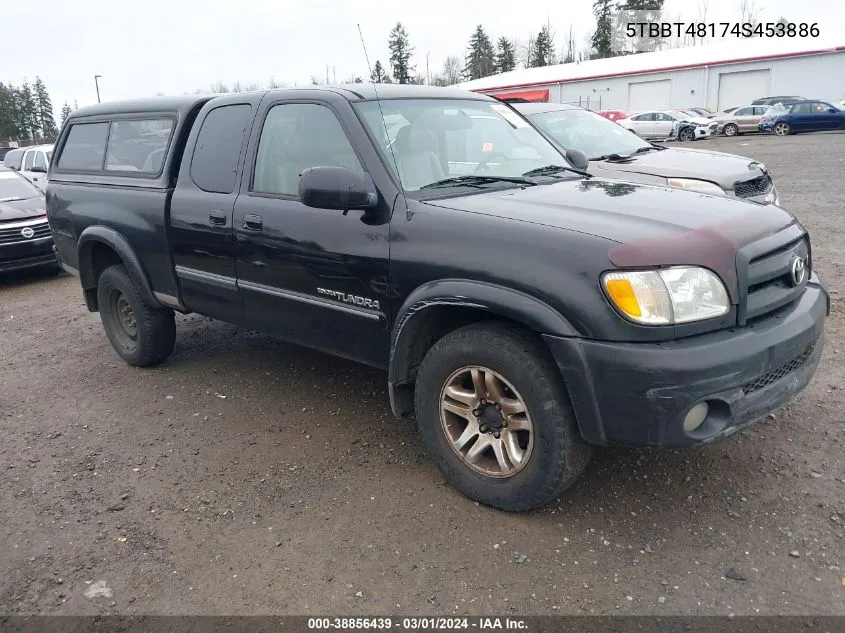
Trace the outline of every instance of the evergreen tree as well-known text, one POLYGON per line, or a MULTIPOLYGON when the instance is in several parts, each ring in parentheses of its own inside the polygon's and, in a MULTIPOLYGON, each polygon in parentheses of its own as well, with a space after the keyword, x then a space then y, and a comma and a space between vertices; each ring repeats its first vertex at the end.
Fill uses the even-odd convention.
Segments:
POLYGON ((403 25, 398 21, 396 26, 392 29, 388 44, 391 52, 390 59, 394 78, 398 84, 407 84, 412 83, 412 71, 414 70, 410 65, 410 60, 414 50, 410 45, 408 35, 403 25))
POLYGON ((72 111, 72 108, 68 104, 66 100, 61 109, 61 124, 63 124, 72 111))
POLYGON ((17 122, 15 106, 15 88, 11 84, 7 85, 0 83, 0 138, 16 138, 20 136, 20 132, 17 122))
POLYGON ((58 132, 54 117, 53 106, 48 92, 45 85, 37 75, 34 85, 34 96, 37 115, 40 129, 43 137, 49 139, 56 139, 58 132))
POLYGON ((29 138, 36 139, 41 135, 41 129, 40 118, 36 99, 31 87, 27 82, 24 82, 20 92, 21 121, 25 130, 29 133, 29 138))
POLYGON ((591 42, 592 46, 591 55, 591 59, 605 58, 614 56, 612 49, 612 25, 611 14, 614 8, 613 0, 594 0, 593 9, 597 24, 591 42))
MULTIPOLYGON (((658 49, 662 42, 662 38, 644 37, 638 37, 630 38, 624 31, 626 22, 660 23, 662 18, 662 9, 664 0, 626 0, 618 4, 617 8, 618 12, 639 12, 635 14, 630 14, 627 19, 617 19, 615 36, 619 42, 626 42, 631 48, 621 52, 625 54, 643 52, 650 52, 658 49)), ((704 18, 699 22, 707 22, 704 18)))
POLYGON ((503 36, 498 39, 495 61, 495 69, 497 73, 509 72, 516 68, 516 53, 514 43, 503 36))
POLYGON ((371 81, 375 83, 392 83, 392 81, 385 71, 380 61, 381 60, 377 60, 373 68, 372 72, 370 76, 371 81))
POLYGON ((549 26, 544 26, 537 36, 534 42, 533 54, 529 62, 529 66, 534 67, 548 66, 556 63, 555 47, 549 26))
POLYGON ((494 47, 490 39, 484 31, 483 27, 479 24, 471 37, 469 44, 466 63, 464 70, 464 77, 469 80, 476 79, 488 76, 496 72, 496 63, 494 47))

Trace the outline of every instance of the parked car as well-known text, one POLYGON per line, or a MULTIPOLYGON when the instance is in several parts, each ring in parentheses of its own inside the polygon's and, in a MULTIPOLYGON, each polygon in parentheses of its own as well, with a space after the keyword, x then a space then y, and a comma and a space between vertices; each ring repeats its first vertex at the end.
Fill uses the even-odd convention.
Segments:
POLYGON ((689 120, 679 120, 674 123, 669 140, 677 140, 683 142, 690 142, 695 140, 699 140, 710 137, 715 132, 715 128, 709 125, 698 122, 692 122, 689 120))
MULTIPOLYGON (((71 113, 63 126, 50 172, 48 212, 61 263, 80 278, 88 310, 97 311, 116 353, 132 366, 154 365, 169 357, 176 339, 174 311, 197 313, 277 334, 297 343, 386 369, 390 404, 397 416, 414 412, 425 446, 447 480, 474 500, 505 510, 524 511, 553 499, 577 480, 589 459, 591 444, 686 446, 718 440, 778 409, 808 385, 821 356, 829 296, 813 273, 809 234, 789 212, 724 197, 585 175, 511 106, 486 96, 454 89, 386 84, 346 87, 289 89, 217 96, 163 97, 84 107, 71 113), (143 129, 170 126, 170 133, 139 148, 143 129), (404 119, 389 150, 384 117, 404 119)), ((572 162, 580 165, 584 156, 571 149, 572 162)))
POLYGON ((20 171, 22 167, 24 153, 26 152, 25 148, 15 148, 5 154, 3 161, 3 166, 14 171, 20 171))
POLYGON ((6 155, 7 154, 15 148, 7 146, 3 145, 5 146, 0 146, 0 160, 4 160, 6 155))
POLYGON ((53 145, 40 145, 26 148, 23 157, 23 162, 20 173, 34 184, 38 188, 42 191, 46 191, 48 169, 53 152, 53 145))
POLYGON ((34 267, 45 267, 54 271, 59 271, 53 249, 53 243, 46 213, 45 195, 23 177, 13 170, 0 166, 0 273, 34 267))
POLYGON ((845 111, 838 108, 827 102, 806 100, 785 105, 782 109, 772 108, 761 119, 757 127, 761 131, 783 136, 795 133, 845 129, 845 111))
POLYGON ((715 132, 717 125, 702 117, 691 116, 686 113, 676 110, 668 110, 664 111, 650 111, 638 113, 628 118, 616 121, 622 126, 630 129, 643 138, 650 139, 670 139, 677 130, 676 124, 680 122, 688 122, 695 125, 692 139, 686 137, 681 140, 692 140, 705 137, 715 132), (697 128, 701 128, 701 133, 697 132, 697 128))
POLYGON ((717 133, 721 133, 727 136, 734 136, 745 133, 758 131, 758 123, 769 108, 766 106, 746 106, 735 109, 732 113, 718 115, 715 119, 718 123, 717 133))
POLYGON ((803 97, 797 96, 773 96, 769 97, 765 97, 756 99, 751 102, 751 105, 773 105, 778 103, 805 100, 803 97))
POLYGON ((762 204, 779 204, 778 195, 771 177, 765 166, 749 158, 719 152, 681 148, 670 148, 649 143, 622 127, 607 121, 593 113, 573 105, 549 103, 537 104, 513 104, 515 108, 564 150, 573 149, 581 150, 590 160, 588 171, 597 176, 661 185, 716 195, 736 197, 762 204))
POLYGON ((628 118, 632 113, 620 110, 602 110, 598 112, 599 115, 612 121, 619 121, 617 120, 628 118))

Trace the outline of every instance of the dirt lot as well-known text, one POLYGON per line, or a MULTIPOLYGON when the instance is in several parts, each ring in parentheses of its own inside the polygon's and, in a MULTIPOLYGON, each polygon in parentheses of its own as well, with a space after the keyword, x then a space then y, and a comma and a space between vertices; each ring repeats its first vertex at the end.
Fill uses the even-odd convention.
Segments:
POLYGON ((141 371, 124 365, 110 347, 96 315, 85 311, 77 281, 70 277, 18 276, 0 278, 0 613, 238 614, 593 613, 644 614, 845 614, 845 385, 842 359, 845 354, 845 234, 841 229, 845 184, 845 134, 824 134, 799 137, 715 139, 699 146, 737 152, 764 161, 774 174, 783 200, 811 231, 816 270, 834 294, 825 355, 810 389, 772 418, 717 445, 685 451, 600 450, 576 489, 541 512, 507 515, 472 503, 448 486, 426 457, 412 422, 397 422, 390 413, 382 373, 193 315, 178 318, 177 351, 163 367, 141 371))

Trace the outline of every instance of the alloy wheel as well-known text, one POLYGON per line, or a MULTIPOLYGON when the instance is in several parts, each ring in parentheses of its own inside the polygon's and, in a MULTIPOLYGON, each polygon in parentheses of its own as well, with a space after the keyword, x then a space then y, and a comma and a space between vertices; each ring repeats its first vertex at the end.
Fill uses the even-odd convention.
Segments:
POLYGON ((784 136, 789 134, 790 130, 789 124, 784 123, 778 123, 774 128, 774 133, 777 135, 784 136))
POLYGON ((530 459, 534 443, 534 429, 530 414, 523 398, 510 382, 497 372, 482 366, 468 366, 457 370, 445 381, 440 397, 440 417, 442 429, 449 444, 461 460, 474 471, 492 478, 504 478, 511 477, 523 469, 530 459))

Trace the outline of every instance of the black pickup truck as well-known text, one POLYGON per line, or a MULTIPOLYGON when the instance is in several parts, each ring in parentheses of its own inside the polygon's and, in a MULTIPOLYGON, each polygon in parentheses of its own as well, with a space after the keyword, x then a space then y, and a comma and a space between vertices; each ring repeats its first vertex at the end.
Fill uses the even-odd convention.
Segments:
POLYGON ((808 384, 821 356, 829 297, 813 273, 809 234, 789 212, 724 197, 592 177, 578 169, 507 103, 455 89, 358 84, 354 86, 267 91, 211 97, 159 98, 76 109, 63 126, 50 168, 46 207, 60 265, 80 278, 87 309, 98 312, 112 345, 126 362, 140 367, 164 361, 175 347, 174 312, 197 312, 387 370, 390 403, 397 417, 415 413, 426 448, 449 481, 471 498, 501 509, 520 511, 548 502, 577 480, 589 459, 591 445, 685 446, 719 439, 779 408, 808 384))

